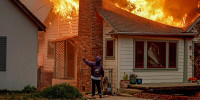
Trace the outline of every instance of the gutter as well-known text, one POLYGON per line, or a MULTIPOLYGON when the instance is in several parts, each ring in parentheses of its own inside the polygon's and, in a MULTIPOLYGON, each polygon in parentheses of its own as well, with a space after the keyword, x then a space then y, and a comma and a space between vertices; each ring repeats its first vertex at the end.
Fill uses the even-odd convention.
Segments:
POLYGON ((196 34, 198 33, 160 33, 146 32, 118 32, 114 33, 110 33, 105 35, 119 35, 134 36, 158 36, 173 37, 178 37, 189 38, 193 38, 198 35, 196 34))

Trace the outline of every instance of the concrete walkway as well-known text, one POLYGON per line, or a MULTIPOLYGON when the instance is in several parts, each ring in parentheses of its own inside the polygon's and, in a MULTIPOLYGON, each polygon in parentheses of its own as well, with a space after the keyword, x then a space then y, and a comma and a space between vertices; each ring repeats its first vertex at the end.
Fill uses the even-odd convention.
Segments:
POLYGON ((109 97, 99 98, 95 99, 98 100, 154 100, 152 99, 146 99, 142 98, 130 97, 116 96, 107 96, 109 97))

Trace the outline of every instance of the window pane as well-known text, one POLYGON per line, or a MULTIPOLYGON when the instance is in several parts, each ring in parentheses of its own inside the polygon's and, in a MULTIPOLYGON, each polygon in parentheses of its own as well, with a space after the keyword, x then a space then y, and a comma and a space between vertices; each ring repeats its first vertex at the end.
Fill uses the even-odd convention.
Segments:
POLYGON ((174 43, 169 43, 169 68, 176 68, 176 45, 178 44, 174 43))
POLYGON ((166 43, 164 42, 148 42, 147 49, 147 68, 166 68, 166 43))
POLYGON ((113 56, 113 40, 108 40, 107 43, 107 51, 106 56, 113 56))
POLYGON ((135 59, 136 57, 135 64, 135 68, 144 68, 144 42, 142 41, 136 41, 136 45, 135 49, 136 47, 135 52, 135 59))
POLYGON ((48 55, 47 53, 48 57, 54 58, 55 52, 55 42, 51 41, 48 41, 48 53, 47 51, 48 55))

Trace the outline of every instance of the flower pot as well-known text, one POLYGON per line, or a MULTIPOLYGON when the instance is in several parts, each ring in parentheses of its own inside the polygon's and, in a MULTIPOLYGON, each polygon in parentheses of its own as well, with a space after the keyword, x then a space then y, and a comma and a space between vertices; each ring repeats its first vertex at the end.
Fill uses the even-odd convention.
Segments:
POLYGON ((136 80, 138 80, 134 77, 130 77, 130 84, 136 84, 136 80))
POLYGON ((128 88, 128 84, 130 83, 129 80, 121 80, 120 84, 121 86, 121 88, 128 88))
POLYGON ((137 84, 142 84, 142 79, 138 78, 137 80, 137 84))

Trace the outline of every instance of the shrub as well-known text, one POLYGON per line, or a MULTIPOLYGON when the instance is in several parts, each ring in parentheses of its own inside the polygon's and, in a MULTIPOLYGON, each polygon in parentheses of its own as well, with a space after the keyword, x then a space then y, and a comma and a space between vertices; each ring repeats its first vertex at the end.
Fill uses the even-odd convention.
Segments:
POLYGON ((60 85, 55 85, 51 87, 49 87, 43 90, 40 95, 43 97, 51 99, 61 99, 59 98, 66 99, 76 99, 80 98, 79 99, 83 98, 83 97, 79 90, 78 89, 71 86, 67 84, 58 84, 60 85))
POLYGON ((28 85, 23 88, 25 89, 22 89, 22 92, 27 93, 33 93, 37 91, 37 88, 34 86, 32 86, 28 85))

